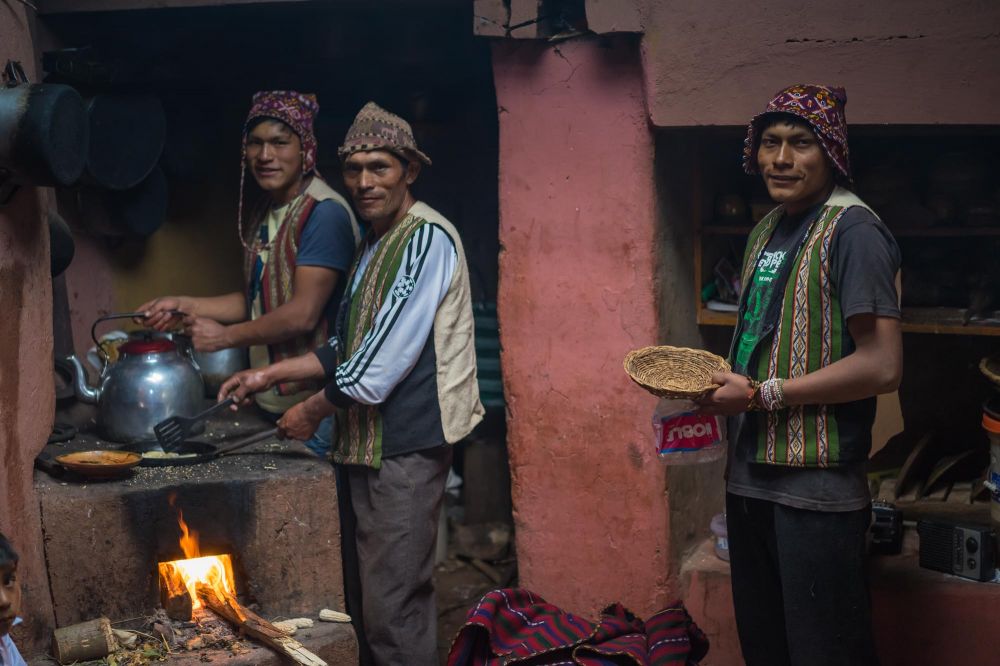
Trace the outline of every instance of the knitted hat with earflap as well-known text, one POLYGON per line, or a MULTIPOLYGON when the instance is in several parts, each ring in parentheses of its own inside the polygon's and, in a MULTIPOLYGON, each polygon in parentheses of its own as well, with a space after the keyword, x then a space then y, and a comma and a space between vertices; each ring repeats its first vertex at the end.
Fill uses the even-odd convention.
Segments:
POLYGON ((241 243, 247 252, 258 252, 261 248, 259 244, 250 247, 245 239, 242 225, 246 163, 247 142, 251 126, 257 119, 270 119, 277 120, 287 125, 299 137, 302 148, 302 170, 304 175, 316 172, 317 143, 314 132, 314 123, 319 106, 315 95, 290 91, 260 91, 253 95, 251 107, 243 127, 239 202, 238 207, 238 229, 241 243))
POLYGON ((851 179, 845 110, 847 98, 845 88, 821 85, 796 84, 778 92, 763 112, 757 115, 750 121, 744 145, 743 166, 747 174, 758 174, 757 157, 761 132, 768 116, 774 114, 789 114, 799 117, 809 124, 825 153, 841 176, 849 183, 851 179))

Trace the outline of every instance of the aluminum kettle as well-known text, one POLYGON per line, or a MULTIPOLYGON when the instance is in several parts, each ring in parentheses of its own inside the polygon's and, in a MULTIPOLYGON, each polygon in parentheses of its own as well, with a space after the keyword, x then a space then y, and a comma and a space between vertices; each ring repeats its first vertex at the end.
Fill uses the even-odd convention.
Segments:
MULTIPOLYGON (((191 359, 182 352, 174 342, 154 335, 139 333, 118 348, 118 361, 111 363, 98 342, 98 350, 104 361, 96 388, 88 385, 85 369, 74 354, 66 358, 73 368, 75 394, 80 401, 98 405, 98 429, 101 436, 110 441, 128 444, 147 444, 155 442, 154 426, 165 419, 177 415, 193 415, 203 410, 204 386, 200 373, 191 359)), ((143 313, 121 313, 100 318, 94 323, 91 333, 96 343, 95 329, 100 322, 112 319, 141 317, 143 313)))

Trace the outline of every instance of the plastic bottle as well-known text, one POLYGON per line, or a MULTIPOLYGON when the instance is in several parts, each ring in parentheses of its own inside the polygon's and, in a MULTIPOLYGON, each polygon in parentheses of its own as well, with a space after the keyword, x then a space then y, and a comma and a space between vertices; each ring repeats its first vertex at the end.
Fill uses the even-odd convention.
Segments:
POLYGON ((723 417, 697 413, 697 405, 688 400, 661 399, 654 411, 652 421, 656 451, 662 462, 669 464, 688 464, 708 462, 720 459, 724 455, 726 438, 725 421, 723 417))

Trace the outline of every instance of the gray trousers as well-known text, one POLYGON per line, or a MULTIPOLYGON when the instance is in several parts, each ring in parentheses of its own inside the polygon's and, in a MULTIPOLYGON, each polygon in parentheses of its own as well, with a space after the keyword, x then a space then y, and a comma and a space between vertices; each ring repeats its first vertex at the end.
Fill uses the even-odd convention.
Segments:
MULTIPOLYGON (((357 466, 343 466, 355 528, 356 563, 345 562, 345 574, 348 591, 359 581, 363 634, 358 638, 366 642, 375 666, 437 666, 437 613, 432 579, 439 517, 445 485, 452 458, 452 446, 444 446, 383 459, 380 470, 357 466), (358 581, 349 580, 356 574, 358 581)), ((363 662, 367 650, 362 646, 363 662)))

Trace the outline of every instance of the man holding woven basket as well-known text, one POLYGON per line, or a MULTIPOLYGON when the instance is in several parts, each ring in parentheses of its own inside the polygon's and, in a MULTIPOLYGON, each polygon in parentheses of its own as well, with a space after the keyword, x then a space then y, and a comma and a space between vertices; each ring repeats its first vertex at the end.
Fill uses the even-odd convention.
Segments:
POLYGON ((751 174, 760 173, 777 206, 751 231, 743 263, 739 317, 729 356, 733 371, 713 376, 718 388, 700 402, 704 412, 730 416, 730 450, 727 471, 727 520, 736 619, 742 649, 747 665, 833 664, 857 666, 877 663, 871 624, 870 599, 864 566, 865 537, 871 514, 866 468, 875 413, 875 396, 898 388, 903 362, 896 277, 900 262, 899 247, 875 213, 851 191, 843 89, 819 85, 795 85, 781 91, 749 125, 744 151, 744 169, 751 174))

